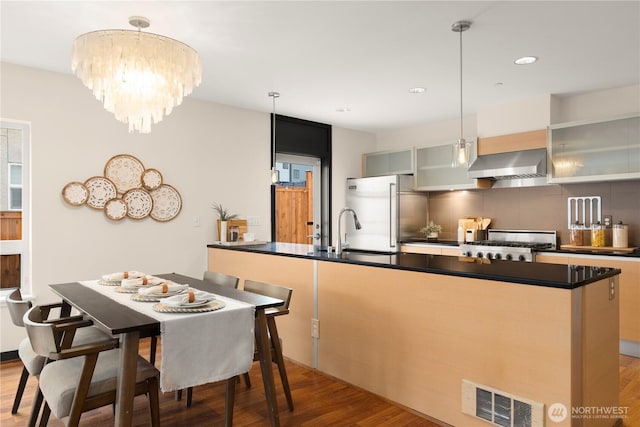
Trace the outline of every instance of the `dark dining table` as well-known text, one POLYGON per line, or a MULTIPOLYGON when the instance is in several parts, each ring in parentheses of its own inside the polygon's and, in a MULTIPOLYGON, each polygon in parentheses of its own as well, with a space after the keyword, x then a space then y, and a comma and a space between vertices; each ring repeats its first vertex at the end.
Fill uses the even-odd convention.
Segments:
MULTIPOLYGON (((69 314, 72 306, 86 315, 98 326, 114 336, 118 336, 120 341, 120 366, 116 393, 115 426, 131 427, 132 419, 137 360, 140 339, 160 335, 160 321, 150 317, 76 282, 49 285, 52 291, 63 299, 63 314, 69 314)), ((266 319, 265 310, 284 304, 283 300, 227 287, 176 273, 154 275, 177 283, 186 284, 194 288, 237 300, 255 306, 255 326, 256 348, 261 368, 271 425, 279 427, 279 416, 276 399, 274 378, 272 368, 272 359, 266 319)))

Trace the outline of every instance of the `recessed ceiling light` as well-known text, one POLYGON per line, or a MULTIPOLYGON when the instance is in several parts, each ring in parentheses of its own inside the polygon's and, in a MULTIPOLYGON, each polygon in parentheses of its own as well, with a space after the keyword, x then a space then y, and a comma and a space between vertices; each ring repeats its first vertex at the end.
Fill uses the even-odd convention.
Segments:
POLYGON ((335 109, 337 110, 335 111, 343 113, 346 112, 350 112, 351 110, 351 108, 347 107, 340 107, 335 109))
POLYGON ((525 57, 521 57, 515 60, 514 63, 518 65, 526 65, 531 64, 537 61, 538 59, 537 57, 533 56, 523 56, 525 57))
POLYGON ((411 93, 424 93, 426 90, 426 88, 422 87, 412 87, 414 88, 410 88, 409 91, 411 93))

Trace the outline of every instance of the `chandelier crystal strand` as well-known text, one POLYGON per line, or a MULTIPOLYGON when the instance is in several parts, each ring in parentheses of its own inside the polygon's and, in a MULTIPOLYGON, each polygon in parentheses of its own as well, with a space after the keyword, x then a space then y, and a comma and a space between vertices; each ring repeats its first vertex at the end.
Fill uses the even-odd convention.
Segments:
POLYGON ((129 124, 129 132, 150 133, 151 123, 156 124, 172 112, 173 107, 180 105, 184 96, 188 95, 201 83, 202 69, 199 56, 195 50, 183 43, 157 34, 128 30, 104 30, 83 34, 76 39, 73 46, 72 63, 73 72, 104 106, 106 110, 114 114, 116 119, 129 124))

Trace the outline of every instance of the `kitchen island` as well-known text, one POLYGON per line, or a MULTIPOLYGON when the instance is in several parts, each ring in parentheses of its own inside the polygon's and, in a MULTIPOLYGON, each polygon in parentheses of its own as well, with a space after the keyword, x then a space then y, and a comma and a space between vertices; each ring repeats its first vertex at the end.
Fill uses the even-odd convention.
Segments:
POLYGON ((375 254, 348 252, 338 257, 305 245, 271 243, 257 246, 208 246, 209 270, 290 287, 294 290, 289 315, 278 319, 285 354, 288 358, 370 391, 447 424, 462 426, 486 426, 476 415, 499 418, 505 409, 476 399, 477 388, 512 399, 508 411, 524 402, 525 411, 510 411, 508 417, 530 417, 532 426, 559 425, 612 426, 616 417, 585 417, 570 413, 589 407, 618 407, 618 276, 621 270, 561 265, 503 262, 479 263, 472 259, 424 254, 375 254), (566 417, 556 423, 548 418, 547 409, 557 402, 567 409, 566 417), (317 335, 312 329, 312 319, 318 319, 317 335))

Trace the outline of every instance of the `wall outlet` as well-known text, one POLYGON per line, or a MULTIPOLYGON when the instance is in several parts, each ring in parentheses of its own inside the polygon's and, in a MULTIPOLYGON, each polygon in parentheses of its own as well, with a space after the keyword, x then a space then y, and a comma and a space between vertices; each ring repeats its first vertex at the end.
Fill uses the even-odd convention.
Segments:
POLYGON ((603 225, 607 228, 611 228, 612 226, 612 215, 603 215, 603 225))
POLYGON ((194 216, 192 220, 192 225, 195 227, 200 227, 200 217, 198 216, 194 216))
POLYGON ((311 336, 314 338, 319 338, 319 320, 317 319, 311 319, 311 336))
POLYGON ((261 226, 260 217, 256 216, 247 216, 246 218, 248 227, 249 226, 261 226))

